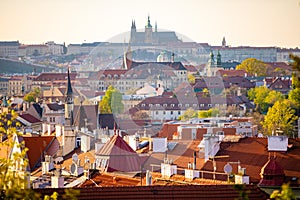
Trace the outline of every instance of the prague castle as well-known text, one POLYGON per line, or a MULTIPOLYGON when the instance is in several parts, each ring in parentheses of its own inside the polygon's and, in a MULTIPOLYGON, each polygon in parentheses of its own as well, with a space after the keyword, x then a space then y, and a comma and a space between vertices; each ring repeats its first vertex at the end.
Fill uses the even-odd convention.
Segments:
POLYGON ((155 25, 154 32, 150 21, 150 16, 148 16, 148 19, 145 27, 145 31, 143 32, 138 32, 136 28, 136 25, 134 19, 132 22, 131 28, 130 39, 132 44, 159 44, 176 43, 181 42, 174 31, 164 31, 158 32, 157 25, 157 23, 155 23, 155 25))

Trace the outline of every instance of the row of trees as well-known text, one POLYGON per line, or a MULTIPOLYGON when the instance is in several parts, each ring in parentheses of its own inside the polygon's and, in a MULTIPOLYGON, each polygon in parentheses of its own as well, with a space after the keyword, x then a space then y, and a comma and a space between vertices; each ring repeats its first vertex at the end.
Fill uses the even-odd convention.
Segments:
POLYGON ((197 111, 192 108, 188 108, 178 119, 182 121, 186 121, 193 118, 201 118, 214 117, 218 116, 220 112, 219 111, 218 109, 214 108, 208 109, 210 110, 205 110, 197 111))
POLYGON ((294 128, 299 115, 300 103, 300 58, 292 55, 290 57, 295 61, 292 64, 294 71, 292 75, 292 89, 288 95, 283 95, 279 92, 269 89, 263 86, 254 88, 248 91, 248 98, 254 102, 256 106, 255 112, 253 115, 259 125, 261 125, 261 130, 265 134, 271 135, 272 134, 283 134, 292 137, 294 136, 295 129, 294 128))

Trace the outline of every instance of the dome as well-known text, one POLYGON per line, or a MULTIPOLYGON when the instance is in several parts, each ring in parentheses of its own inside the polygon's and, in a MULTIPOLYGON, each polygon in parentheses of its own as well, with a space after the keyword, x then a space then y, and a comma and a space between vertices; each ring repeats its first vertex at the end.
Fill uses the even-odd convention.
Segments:
POLYGON ((162 51, 157 57, 157 62, 169 62, 169 60, 165 51, 162 51))

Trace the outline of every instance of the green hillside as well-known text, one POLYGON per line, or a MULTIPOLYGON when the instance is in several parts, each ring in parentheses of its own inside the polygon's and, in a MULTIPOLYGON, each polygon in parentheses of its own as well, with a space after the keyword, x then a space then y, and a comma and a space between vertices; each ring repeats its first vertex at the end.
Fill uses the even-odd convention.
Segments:
POLYGON ((29 74, 34 72, 39 73, 46 71, 52 71, 53 69, 53 67, 43 67, 25 63, 23 62, 12 61, 10 60, 0 59, 0 74, 13 74, 17 73, 18 74, 29 74))

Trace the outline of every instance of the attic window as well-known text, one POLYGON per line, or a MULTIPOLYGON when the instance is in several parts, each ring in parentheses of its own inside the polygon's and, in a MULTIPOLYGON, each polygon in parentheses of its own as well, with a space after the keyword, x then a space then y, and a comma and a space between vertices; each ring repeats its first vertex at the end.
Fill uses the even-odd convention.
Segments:
POLYGON ((150 104, 149 103, 149 107, 152 107, 154 105, 150 104))
POLYGON ((167 104, 163 104, 163 107, 167 107, 167 104))
POLYGON ((174 107, 176 105, 172 104, 171 103, 171 107, 174 107))
POLYGON ((145 104, 140 105, 143 107, 145 107, 145 104))

